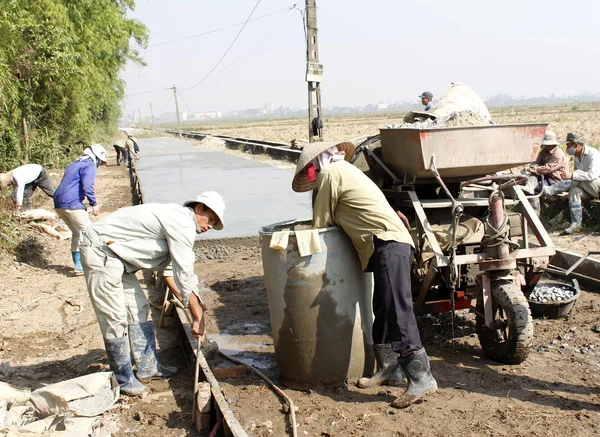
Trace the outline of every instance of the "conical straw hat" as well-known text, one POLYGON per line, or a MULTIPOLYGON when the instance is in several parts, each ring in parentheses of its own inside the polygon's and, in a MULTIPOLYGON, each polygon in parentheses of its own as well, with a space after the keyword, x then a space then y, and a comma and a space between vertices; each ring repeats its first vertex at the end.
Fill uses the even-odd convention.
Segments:
POLYGON ((292 185, 293 190, 297 192, 304 192, 314 190, 317 186, 316 182, 308 182, 306 175, 305 169, 308 164, 320 154, 330 148, 336 146, 339 151, 345 151, 345 160, 349 161, 353 158, 355 151, 355 145, 351 142, 344 142, 340 143, 332 142, 317 142, 308 144, 304 147, 298 161, 296 170, 292 185))

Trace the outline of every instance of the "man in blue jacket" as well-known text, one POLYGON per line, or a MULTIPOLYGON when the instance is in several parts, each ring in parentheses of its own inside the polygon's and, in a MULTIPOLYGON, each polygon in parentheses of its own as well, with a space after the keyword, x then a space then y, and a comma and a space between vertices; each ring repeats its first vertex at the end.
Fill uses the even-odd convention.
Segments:
POLYGON ((67 166, 63 178, 54 195, 54 205, 57 213, 72 231, 71 248, 75 274, 84 273, 80 260, 79 246, 80 234, 85 228, 91 224, 86 208, 83 202, 86 198, 96 217, 100 212, 97 203, 94 186, 97 174, 97 167, 101 164, 107 164, 107 152, 100 144, 95 144, 84 149, 84 154, 76 161, 67 166))

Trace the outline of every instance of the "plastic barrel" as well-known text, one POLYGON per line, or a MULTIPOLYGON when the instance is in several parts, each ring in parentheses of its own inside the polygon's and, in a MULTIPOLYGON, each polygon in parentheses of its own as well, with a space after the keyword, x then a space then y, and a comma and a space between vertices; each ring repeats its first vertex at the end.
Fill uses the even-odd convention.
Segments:
POLYGON ((372 350, 372 274, 363 272, 357 253, 347 235, 338 226, 318 230, 322 252, 304 257, 300 257, 293 227, 307 222, 294 221, 274 224, 260 229, 262 257, 272 333, 276 358, 283 384, 291 388, 304 389, 317 385, 341 385, 348 379, 356 379, 373 371, 374 361, 372 350), (287 250, 276 250, 269 247, 273 232, 284 228, 291 229, 287 250))

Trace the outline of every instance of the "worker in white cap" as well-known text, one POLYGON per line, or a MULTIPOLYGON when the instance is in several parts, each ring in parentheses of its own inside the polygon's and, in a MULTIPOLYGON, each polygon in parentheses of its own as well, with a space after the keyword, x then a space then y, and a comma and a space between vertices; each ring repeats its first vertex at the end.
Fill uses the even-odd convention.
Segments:
POLYGON ((32 196, 36 189, 39 188, 50 197, 53 197, 55 189, 52 181, 46 168, 38 164, 25 164, 6 173, 0 173, 0 191, 8 186, 12 186, 13 192, 12 196, 15 210, 18 211, 22 209, 27 210, 32 208, 32 196))
POLYGON ((107 154, 105 148, 97 144, 85 148, 82 156, 67 166, 62 179, 54 194, 54 205, 57 213, 72 231, 71 248, 75 274, 84 273, 80 261, 79 242, 81 232, 87 228, 91 223, 87 210, 83 202, 86 198, 96 217, 101 213, 98 205, 94 185, 96 180, 98 165, 107 164, 107 154))
POLYGON ((352 143, 313 143, 304 147, 299 158, 292 186, 293 190, 299 192, 317 190, 313 208, 313 228, 323 228, 336 225, 341 227, 351 240, 357 252, 363 269, 374 272, 373 310, 375 317, 373 327, 373 346, 378 368, 377 373, 371 378, 362 378, 359 382, 359 387, 371 387, 377 385, 401 385, 406 374, 408 389, 391 403, 393 407, 404 408, 426 395, 437 390, 437 384, 431 373, 427 355, 422 345, 412 305, 411 280, 411 269, 413 258, 413 241, 406 227, 399 216, 392 208, 379 188, 360 170, 348 162, 354 156, 354 146, 352 143))
POLYGON ((176 369, 159 365, 157 360, 153 321, 148 321, 149 305, 135 274, 139 269, 162 270, 172 262, 174 279, 182 296, 184 306, 188 306, 194 318, 192 329, 194 334, 200 336, 204 334, 204 305, 198 289, 198 279, 194 271, 195 256, 193 248, 197 235, 213 229, 223 229, 225 205, 223 198, 216 192, 209 191, 185 202, 182 206, 175 204, 145 204, 121 209, 99 220, 87 228, 82 234, 80 245, 81 260, 91 301, 96 313, 110 365, 121 387, 121 392, 130 395, 141 394, 146 388, 139 380, 172 376, 176 369), (135 377, 132 369, 131 354, 137 368, 135 377))

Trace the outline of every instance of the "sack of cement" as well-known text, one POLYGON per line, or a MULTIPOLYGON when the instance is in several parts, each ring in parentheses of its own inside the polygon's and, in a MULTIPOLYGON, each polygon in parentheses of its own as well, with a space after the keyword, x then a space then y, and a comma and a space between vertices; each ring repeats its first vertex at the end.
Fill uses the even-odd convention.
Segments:
POLYGON ((57 217, 56 213, 42 209, 33 209, 27 210, 22 212, 18 214, 18 217, 26 220, 41 221, 56 221, 57 217))
POLYGON ((471 89, 467 86, 461 83, 452 83, 452 88, 446 93, 442 97, 429 111, 412 111, 406 114, 403 120, 404 124, 398 127, 413 128, 432 128, 466 126, 473 126, 493 124, 490 114, 483 100, 471 89))
POLYGON ((78 416, 92 417, 101 414, 107 410, 117 401, 119 394, 119 387, 112 372, 99 372, 46 386, 32 392, 30 400, 36 408, 37 416, 42 417, 57 414, 73 413, 78 416))

